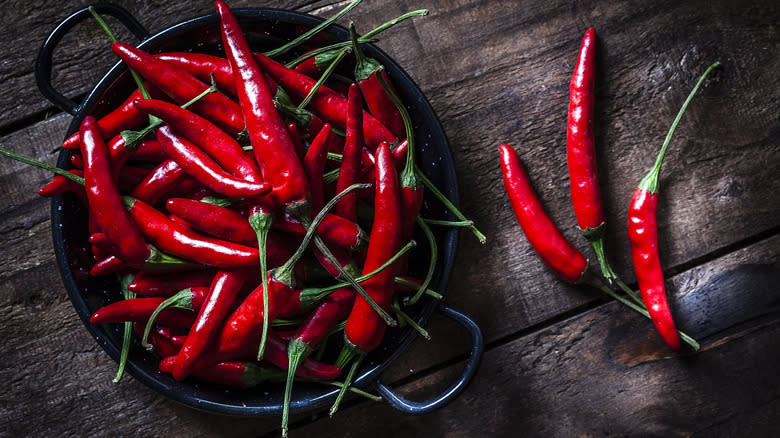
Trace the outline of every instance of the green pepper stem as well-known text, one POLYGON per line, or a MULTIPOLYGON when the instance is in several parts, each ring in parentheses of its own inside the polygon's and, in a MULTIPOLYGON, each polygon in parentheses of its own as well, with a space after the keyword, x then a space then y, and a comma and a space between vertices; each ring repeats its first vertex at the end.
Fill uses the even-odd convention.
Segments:
MULTIPOLYGON (((251 215, 248 219, 249 224, 255 232, 257 237, 261 279, 263 290, 263 309, 269 308, 267 266, 267 237, 273 221, 273 214, 262 212, 258 212, 251 215)), ((263 320, 262 331, 257 356, 258 361, 262 360, 266 343, 267 335, 270 322, 268 311, 263 311, 263 320)))
POLYGON ((268 57, 273 57, 285 53, 291 49, 296 47, 306 41, 314 35, 324 29, 343 16, 359 4, 363 0, 355 0, 343 9, 333 16, 324 21, 303 34, 291 41, 278 48, 265 52, 264 55, 268 57))
POLYGON ((423 281, 419 286, 416 293, 410 298, 406 302, 407 305, 414 305, 421 297, 427 289, 431 282, 437 261, 437 255, 438 251, 436 239, 428 225, 418 216, 417 223, 423 231, 428 241, 430 254, 428 270, 423 281))
MULTIPOLYGON (((124 373, 129 354, 132 337, 132 322, 129 321, 124 323, 123 332, 123 341, 118 370, 116 375, 113 380, 113 383, 118 383, 121 379, 124 373)), ((136 297, 135 293, 129 290, 128 286, 133 280, 135 276, 134 274, 125 274, 120 277, 120 286, 124 299, 132 299, 136 297)))
POLYGON ((192 310, 192 295, 191 288, 187 288, 178 292, 172 296, 164 300, 153 312, 150 316, 146 324, 143 335, 141 345, 148 351, 153 351, 153 346, 148 343, 148 338, 158 316, 163 310, 175 308, 187 310, 192 310))
POLYGON ((358 367, 365 355, 361 353, 360 356, 355 359, 352 364, 347 375, 346 375, 344 383, 333 404, 329 412, 329 416, 331 417, 335 414, 338 409, 339 405, 351 383, 358 367))
POLYGON ((658 182, 661 166, 667 149, 670 143, 672 137, 686 109, 705 79, 713 69, 719 66, 720 62, 716 62, 709 66, 702 76, 700 77, 692 91, 691 91, 680 109, 667 134, 663 144, 652 169, 640 182, 639 187, 652 193, 657 193, 658 189, 658 182))
POLYGON ((288 345, 288 369, 284 395, 282 418, 281 431, 282 436, 286 437, 288 432, 289 414, 289 408, 291 400, 291 394, 293 383, 295 378, 295 374, 300 364, 310 353, 312 349, 309 345, 298 338, 294 338, 288 345))
POLYGON ((394 300, 393 305, 394 310, 398 316, 400 320, 409 325, 422 336, 427 340, 431 340, 431 337, 429 333, 412 319, 411 317, 402 310, 398 301, 399 300, 394 300))
MULTIPOLYGON (((648 311, 644 308, 616 293, 597 278, 596 276, 590 275, 586 272, 582 280, 582 284, 587 284, 600 290, 614 299, 647 318, 651 319, 648 311)), ((700 348, 700 344, 690 336, 683 332, 678 330, 678 333, 681 339, 692 347, 697 352, 700 348)))
POLYGON ((297 107, 297 109, 304 109, 310 102, 316 94, 317 92, 328 79, 335 69, 336 67, 351 50, 351 47, 344 47, 335 59, 330 63, 328 67, 317 81, 314 86, 297 107))
MULTIPOLYGON (((445 206, 448 209, 462 221, 469 221, 452 203, 422 172, 416 165, 417 175, 422 181, 424 186, 434 194, 445 206)), ((486 236, 477 229, 475 225, 468 226, 474 235, 476 236, 481 244, 485 244, 487 240, 486 236)))
MULTIPOLYGON (((349 283, 343 282, 334 285, 320 288, 308 289, 303 289, 300 300, 304 306, 309 306, 325 298, 327 295, 336 290, 350 285, 349 283)), ((361 282, 368 280, 390 266, 400 257, 416 245, 416 242, 410 241, 387 261, 378 268, 368 274, 355 278, 356 281, 361 282)))
POLYGON ((20 162, 40 168, 51 172, 55 174, 66 178, 83 186, 85 185, 84 178, 69 172, 65 170, 34 159, 11 151, 0 146, 0 154, 20 162))
MULTIPOLYGON (((428 14, 428 10, 417 10, 408 12, 381 25, 362 36, 357 40, 361 43, 370 43, 378 41, 374 37, 381 32, 395 25, 408 18, 419 16, 423 16, 428 14)), ((286 64, 286 67, 293 68, 307 59, 311 58, 330 51, 341 49, 352 44, 351 41, 343 41, 326 46, 307 52, 294 60, 286 64)))

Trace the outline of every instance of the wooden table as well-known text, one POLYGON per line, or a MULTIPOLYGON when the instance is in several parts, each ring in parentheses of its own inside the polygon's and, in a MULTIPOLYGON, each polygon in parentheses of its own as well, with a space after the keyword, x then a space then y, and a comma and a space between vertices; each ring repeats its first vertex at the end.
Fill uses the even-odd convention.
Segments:
MULTIPOLYGON (((780 252, 780 75, 780 5, 775 1, 734 2, 722 1, 447 1, 421 0, 417 2, 367 1, 349 15, 363 32, 409 9, 428 8, 431 15, 402 24, 384 34, 379 46, 397 60, 425 92, 446 130, 457 163, 462 209, 490 239, 483 247, 466 231, 460 233, 459 255, 446 297, 447 304, 470 315, 482 326, 487 348, 478 375, 456 401, 437 412, 420 417, 403 415, 386 404, 353 399, 331 420, 324 413, 293 419, 292 436, 574 436, 635 435, 684 436, 777 435, 780 431, 780 270, 777 263, 780 252), (617 273, 635 287, 625 230, 626 206, 639 179, 647 172, 680 105, 701 73, 716 59, 723 64, 698 94, 682 120, 661 173, 660 246, 670 300, 679 326, 703 343, 697 354, 675 354, 666 349, 648 321, 587 287, 565 285, 540 264, 515 221, 501 184, 496 147, 504 141, 516 146, 549 213, 589 258, 594 255, 577 232, 570 203, 564 141, 569 80, 582 34, 588 26, 598 29, 597 138, 601 186, 608 220, 607 249, 617 273)), ((49 202, 34 193, 51 175, 4 159, 0 163, 4 199, 0 212, 1 268, 0 379, 5 383, 0 400, 0 436, 277 436, 279 419, 231 418, 197 412, 166 399, 130 377, 112 385, 116 365, 90 337, 69 303, 55 264, 50 234, 49 202)), ((38 48, 55 25, 87 0, 5 2, 0 35, 3 59, 0 63, 0 144, 51 163, 71 117, 55 109, 37 90, 32 69, 38 48)), ((428 326, 434 340, 420 342, 382 378, 407 397, 420 401, 441 391, 461 372, 469 345, 464 332, 446 319, 435 316, 428 326)), ((68 95, 81 98, 115 60, 97 26, 84 24, 57 51, 55 84, 68 95)), ((132 0, 123 3, 151 32, 211 11, 210 2, 147 2, 132 0)), ((256 2, 232 0, 231 7, 285 7, 328 17, 347 2, 256 2)))

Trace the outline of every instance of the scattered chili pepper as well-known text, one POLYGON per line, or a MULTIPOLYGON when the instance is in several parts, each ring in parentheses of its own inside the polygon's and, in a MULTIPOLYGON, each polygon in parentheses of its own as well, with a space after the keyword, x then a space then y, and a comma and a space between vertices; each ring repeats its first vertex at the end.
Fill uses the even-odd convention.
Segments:
POLYGON ((594 104, 596 36, 594 28, 590 28, 585 32, 570 85, 570 98, 568 112, 567 137, 567 156, 572 202, 580 230, 593 246, 605 278, 611 283, 616 277, 607 260, 604 251, 604 233, 606 226, 599 189, 596 159, 594 129, 594 104))
POLYGON ((173 190, 186 176, 185 172, 179 164, 173 160, 166 160, 153 169, 141 182, 137 184, 130 194, 130 196, 152 205, 156 204, 158 200, 173 190))
MULTIPOLYGON (((118 323, 128 321, 134 321, 146 323, 149 318, 165 299, 156 297, 139 298, 127 299, 109 304, 95 311, 90 318, 91 323, 99 324, 118 323)), ((195 319, 192 306, 188 309, 181 307, 174 309, 169 309, 160 313, 158 317, 158 322, 168 325, 179 327, 189 328, 195 319)))
POLYGON ((183 289, 202 286, 207 286, 211 283, 216 271, 204 269, 179 273, 167 274, 163 276, 154 274, 148 271, 140 271, 128 286, 129 290, 141 296, 153 297, 154 296, 166 298, 183 289))
MULTIPOLYGON (((104 140, 108 138, 113 137, 125 129, 130 129, 142 123, 146 118, 145 114, 138 111, 132 104, 134 100, 143 97, 140 90, 136 88, 125 101, 116 108, 104 116, 100 118, 97 122, 101 132, 104 136, 104 140)), ((62 147, 65 149, 80 149, 79 133, 75 133, 64 141, 62 147)), ((160 93, 155 90, 155 95, 160 93)))
POLYGON ((707 76, 720 63, 716 62, 705 71, 683 104, 668 133, 652 169, 640 182, 630 202, 628 213, 628 233, 634 268, 642 297, 652 320, 663 339, 672 350, 679 351, 681 344, 667 300, 658 248, 657 217, 658 195, 658 181, 662 162, 674 132, 685 110, 707 76))
MULTIPOLYGON (((252 362, 240 361, 231 361, 227 362, 221 362, 208 367, 196 370, 194 374, 198 378, 208 382, 226 385, 241 388, 252 388, 262 383, 271 382, 278 382, 282 381, 284 377, 284 373, 278 370, 263 368, 252 362)), ((176 370, 175 366, 178 356, 175 355, 161 359, 159 366, 161 372, 172 373, 176 370)))

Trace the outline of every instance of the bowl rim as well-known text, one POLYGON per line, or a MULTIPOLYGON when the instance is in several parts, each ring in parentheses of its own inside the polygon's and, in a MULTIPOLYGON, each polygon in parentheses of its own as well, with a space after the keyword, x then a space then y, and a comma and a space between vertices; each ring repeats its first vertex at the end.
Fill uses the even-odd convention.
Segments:
MULTIPOLYGON (((428 119, 423 121, 442 144, 439 169, 448 185, 439 189, 458 207, 458 190, 454 164, 448 140, 432 107, 420 89, 403 69, 375 45, 366 43, 363 48, 369 55, 379 60, 390 71, 396 84, 405 83, 411 87, 404 92, 414 94, 414 106, 428 119)), ((85 325, 97 342, 115 361, 119 362, 120 348, 108 338, 104 329, 89 321, 90 313, 71 269, 65 249, 65 237, 61 227, 64 217, 63 198, 59 195, 51 202, 52 233, 57 264, 72 304, 85 325)), ((242 416, 257 416, 276 415, 281 412, 281 405, 257 406, 241 406, 226 404, 181 393, 140 367, 131 357, 126 364, 126 371, 139 381, 170 399, 196 409, 220 414, 242 416)), ((252 20, 275 21, 311 27, 323 22, 322 18, 298 12, 272 8, 237 8, 232 11, 239 20, 252 20)), ((378 379, 381 373, 409 348, 417 336, 417 331, 407 327, 394 351, 385 359, 377 363, 363 363, 353 384, 357 387, 365 387, 378 379)), ((68 129, 66 138, 78 130, 79 124, 126 68, 120 60, 98 82, 79 106, 68 129)), ((159 44, 197 27, 218 24, 217 14, 213 12, 176 23, 144 39, 137 47, 144 49, 159 44)), ((445 290, 453 268, 458 238, 456 228, 441 233, 444 248, 440 250, 438 263, 439 281, 436 287, 441 291, 445 290)), ((325 407, 334 400, 339 391, 336 387, 332 390, 324 390, 320 396, 303 399, 294 398, 289 408, 292 414, 307 412, 325 407)), ((423 307, 417 319, 418 323, 425 324, 439 303, 431 298, 423 307)), ((334 24, 322 31, 340 38, 348 38, 349 32, 344 27, 334 24)), ((64 168, 68 167, 69 152, 63 151, 58 158, 57 166, 64 168)))

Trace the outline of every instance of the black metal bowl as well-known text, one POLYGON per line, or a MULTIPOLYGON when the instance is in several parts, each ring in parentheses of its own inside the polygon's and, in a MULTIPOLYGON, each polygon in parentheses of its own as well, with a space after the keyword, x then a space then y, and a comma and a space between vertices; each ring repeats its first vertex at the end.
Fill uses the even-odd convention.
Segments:
MULTIPOLYGON (((107 303, 121 299, 118 280, 90 277, 87 273, 92 262, 87 239, 87 212, 76 199, 66 194, 52 201, 52 225, 55 253, 65 286, 76 311, 96 340, 114 360, 118 361, 122 342, 119 326, 103 326, 90 323, 89 318, 93 312, 107 303)), ((248 416, 277 415, 282 411, 283 389, 279 384, 243 390, 189 380, 179 382, 158 370, 158 358, 135 345, 131 352, 126 370, 137 379, 170 398, 195 408, 217 413, 248 416)), ((441 307, 435 299, 425 298, 409 311, 420 325, 424 325, 437 307, 468 328, 474 342, 470 361, 459 381, 435 399, 420 403, 407 402, 378 381, 382 371, 410 346, 417 333, 410 328, 390 330, 379 348, 366 358, 354 383, 361 388, 371 384, 394 406, 409 413, 422 413, 441 407, 457 395, 475 373, 482 351, 482 335, 473 321, 451 309, 441 307)), ((434 112, 420 90, 400 67, 375 46, 366 45, 365 52, 382 63, 414 120, 418 162, 424 173, 457 206, 457 182, 452 158, 445 135, 434 112)), ((90 114, 99 117, 118 105, 135 86, 123 64, 117 64, 102 78, 81 104, 77 104, 55 90, 50 83, 52 53, 62 37, 77 23, 90 17, 86 8, 65 19, 51 34, 41 49, 36 67, 36 74, 41 92, 57 106, 74 116, 65 138, 76 132, 83 118, 90 114)), ((193 51, 221 54, 221 38, 216 13, 184 21, 151 36, 126 10, 112 4, 95 4, 98 13, 115 16, 142 41, 138 46, 148 52, 177 51, 193 51)), ((304 14, 275 9, 239 9, 234 11, 253 49, 262 50, 274 47, 296 35, 301 29, 316 26, 322 19, 304 14)), ((301 383, 295 385, 291 407, 291 413, 309 412, 333 403, 338 389, 320 384, 301 383)), ((436 235, 440 258, 431 286, 435 290, 444 291, 453 266, 457 237, 454 230, 439 230, 436 235)), ((426 217, 448 218, 448 211, 436 201, 426 201, 423 212, 426 217)), ((328 39, 343 41, 349 38, 349 32, 342 27, 332 26, 324 32, 328 39)), ((62 151, 57 164, 65 169, 69 166, 70 151, 62 151)))

